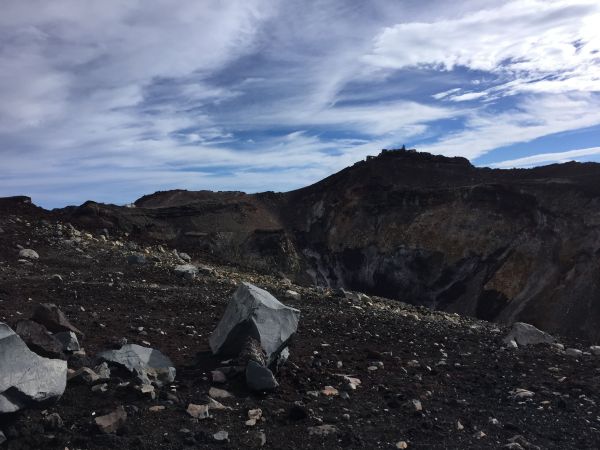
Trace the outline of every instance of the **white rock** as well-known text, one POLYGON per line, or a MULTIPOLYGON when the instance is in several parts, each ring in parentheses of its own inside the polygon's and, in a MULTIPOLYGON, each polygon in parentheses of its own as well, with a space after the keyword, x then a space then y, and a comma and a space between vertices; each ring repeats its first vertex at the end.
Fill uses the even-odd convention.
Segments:
POLYGON ((37 252, 31 249, 21 249, 19 253, 19 258, 24 258, 28 259, 35 260, 39 259, 39 256, 37 252))

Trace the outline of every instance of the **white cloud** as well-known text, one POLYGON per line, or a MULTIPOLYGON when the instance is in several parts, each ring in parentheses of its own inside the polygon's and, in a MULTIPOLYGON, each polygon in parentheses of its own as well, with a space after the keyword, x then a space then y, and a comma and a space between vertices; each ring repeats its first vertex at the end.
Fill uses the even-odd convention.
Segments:
POLYGON ((544 164, 556 163, 570 161, 579 158, 600 155, 600 147, 593 147, 582 149, 572 150, 568 151, 538 154, 520 158, 498 162, 490 165, 491 167, 498 168, 513 168, 526 167, 544 164))

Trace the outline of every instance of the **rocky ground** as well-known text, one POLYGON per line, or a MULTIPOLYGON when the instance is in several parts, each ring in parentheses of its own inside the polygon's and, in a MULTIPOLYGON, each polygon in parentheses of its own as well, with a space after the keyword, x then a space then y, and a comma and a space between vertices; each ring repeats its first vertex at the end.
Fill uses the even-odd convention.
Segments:
POLYGON ((425 448, 600 448, 600 359, 587 351, 592 343, 558 338, 564 344, 509 348, 502 341, 508 329, 489 323, 374 297, 290 285, 289 281, 223 266, 203 266, 194 280, 177 276, 173 267, 184 262, 171 248, 141 247, 124 236, 103 236, 84 233, 24 205, 0 215, 0 320, 14 328, 18 320, 30 317, 40 303, 55 303, 85 336, 80 340, 86 356, 70 356, 68 365, 73 369, 92 364, 93 356, 124 341, 158 349, 173 360, 178 373, 174 382, 159 389, 155 399, 120 385, 124 380, 113 376, 101 390, 93 384, 69 382, 63 396, 57 403, 0 417, 0 428, 7 439, 0 448, 96 449, 105 448, 175 449, 192 448, 425 448), (215 384, 210 371, 224 364, 210 353, 208 339, 240 281, 252 282, 301 312, 299 328, 291 346, 290 359, 276 376, 281 386, 271 394, 250 393, 240 379, 215 384), (210 394, 227 409, 210 411, 211 418, 195 419, 187 411, 189 404, 205 404, 213 387, 228 391, 229 397, 214 389, 210 394), (102 433, 94 419, 122 407, 128 417, 115 433, 102 433), (36 250, 39 259, 19 258, 21 248, 36 250), (145 263, 133 265, 131 255, 144 255, 145 263), (301 294, 299 299, 285 294, 289 288, 301 294), (564 348, 579 348, 583 353, 565 352, 564 348), (248 425, 249 413, 259 420, 248 425))

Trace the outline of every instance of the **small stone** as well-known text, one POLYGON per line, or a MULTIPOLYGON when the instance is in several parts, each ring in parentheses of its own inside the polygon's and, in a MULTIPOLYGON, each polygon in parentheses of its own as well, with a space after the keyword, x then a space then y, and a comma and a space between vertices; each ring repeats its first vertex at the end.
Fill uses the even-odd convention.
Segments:
POLYGON ((234 397, 232 394, 225 390, 213 387, 211 387, 208 393, 210 397, 217 399, 233 398, 234 397))
POLYGON ((70 331, 60 332, 54 334, 54 336, 57 340, 61 342, 63 349, 63 351, 68 352, 72 352, 79 351, 81 348, 77 336, 74 332, 70 331))
POLYGON ((301 301, 301 296, 298 292, 291 290, 286 290, 285 292, 285 296, 288 298, 299 301, 300 299, 301 301))
POLYGON ((92 384, 100 380, 100 377, 91 369, 87 367, 82 367, 77 370, 68 377, 68 381, 78 382, 88 384, 92 384))
POLYGON ((104 383, 100 384, 99 384, 92 386, 91 390, 94 392, 98 392, 103 393, 108 391, 108 384, 104 383))
POLYGON ((477 439, 482 439, 487 436, 486 435, 483 431, 479 431, 475 433, 474 436, 477 439))
POLYGON ((339 391, 335 388, 331 386, 325 386, 321 391, 322 394, 326 396, 335 396, 339 395, 339 391))
POLYGON ((246 426, 252 426, 256 425, 257 421, 261 419, 262 415, 262 410, 259 408, 255 409, 252 409, 248 411, 248 419, 245 423, 246 426))
POLYGON ((518 388, 513 391, 511 391, 511 395, 513 399, 524 399, 533 397, 535 394, 531 391, 524 389, 518 388))
POLYGON ((142 265, 146 263, 146 259, 144 255, 138 254, 134 255, 128 255, 127 260, 128 264, 133 265, 142 265))
POLYGON ((32 260, 38 260, 39 256, 37 252, 31 249, 21 249, 19 253, 19 258, 22 258, 32 260))
POLYGON ((216 432, 218 433, 213 434, 213 438, 217 441, 227 441, 229 438, 229 433, 226 431, 220 430, 222 431, 216 432))
POLYGON ((400 441, 396 443, 396 448, 399 449, 407 449, 408 447, 408 443, 405 441, 400 441))
POLYGON ((63 279, 61 275, 57 274, 53 274, 51 277, 51 281, 56 282, 54 283, 59 284, 63 283, 63 279))
POLYGON ((154 412, 159 412, 165 410, 165 406, 161 405, 156 405, 149 408, 149 411, 154 412))
POLYGON ((212 380, 215 383, 226 383, 227 379, 227 378, 223 372, 219 370, 215 370, 211 372, 212 380))
POLYGON ((246 368, 246 382, 249 389, 256 391, 271 391, 278 387, 279 385, 270 369, 252 360, 250 360, 246 368))
POLYGON ((456 424, 456 428, 459 432, 460 431, 464 430, 464 426, 460 421, 459 419, 456 424))
POLYGON ((420 400, 414 399, 410 401, 410 404, 414 407, 415 411, 420 412, 423 410, 422 404, 420 400))
POLYGON ((308 428, 309 435, 321 436, 323 437, 332 434, 338 433, 338 428, 333 425, 327 424, 324 425, 309 427, 308 428))
POLYGON ((106 415, 100 416, 95 419, 95 422, 100 431, 107 434, 116 432, 119 429, 124 425, 127 419, 127 414, 122 406, 118 406, 114 411, 106 415))
POLYGON ((568 348, 565 350, 565 354, 568 356, 572 357, 577 358, 581 357, 583 353, 581 350, 572 348, 568 348))
POLYGON ((199 405, 190 403, 187 408, 187 413, 193 418, 202 420, 210 417, 209 410, 209 404, 199 405))
POLYGON ((63 428, 64 424, 62 419, 60 415, 57 413, 52 413, 45 417, 44 420, 46 427, 50 430, 57 430, 63 428))
POLYGON ((6 436, 5 435, 1 430, 0 433, 0 445, 4 444, 7 440, 6 436))
POLYGON ((590 346, 590 351, 592 355, 596 356, 600 356, 600 346, 590 346))

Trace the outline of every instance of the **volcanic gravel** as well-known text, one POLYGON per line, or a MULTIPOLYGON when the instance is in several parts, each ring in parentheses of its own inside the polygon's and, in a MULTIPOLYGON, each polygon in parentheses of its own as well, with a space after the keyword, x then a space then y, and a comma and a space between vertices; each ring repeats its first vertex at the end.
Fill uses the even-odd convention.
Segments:
MULTIPOLYGON (((587 354, 575 359, 553 344, 510 350, 502 341, 506 327, 384 299, 291 285, 281 278, 214 265, 191 281, 177 277, 172 268, 179 263, 171 250, 154 247, 134 248, 125 235, 104 239, 60 225, 34 207, 2 212, 0 221, 0 319, 13 327, 17 320, 30 317, 35 307, 42 302, 56 303, 74 325, 86 334, 81 343, 89 358, 124 338, 129 342, 156 348, 171 358, 178 369, 175 383, 160 390, 156 400, 144 399, 131 390, 118 388, 119 379, 111 379, 107 392, 92 392, 90 386, 69 383, 63 397, 54 405, 0 417, 0 428, 8 438, 5 448, 84 449, 119 448, 158 449, 213 448, 245 448, 259 445, 259 431, 267 437, 263 448, 357 448, 374 449, 503 448, 600 448, 600 358, 587 354), (211 356, 207 342, 239 281, 248 281, 267 290, 285 303, 301 310, 299 330, 293 341, 289 361, 276 376, 281 386, 272 394, 251 394, 240 379, 217 385, 212 383, 210 371, 222 365, 222 358, 211 356), (234 397, 218 400, 232 409, 212 412, 212 418, 198 421, 185 412, 189 403, 206 404, 209 389, 213 386, 228 390, 234 397), (126 425, 116 434, 100 434, 93 419, 122 405, 128 413, 126 425), (40 259, 28 263, 18 262, 18 245, 38 251, 40 259), (254 427, 245 425, 249 410, 260 408, 263 416, 254 427), (141 265, 128 264, 127 255, 144 253, 148 262, 141 265), (52 428, 44 417, 57 412, 65 424, 52 428), (534 393, 531 397, 518 399, 510 393, 522 388, 534 393), (348 375, 362 381, 353 391, 341 375, 348 375), (287 288, 301 293, 300 301, 285 297, 287 288), (227 431, 229 440, 217 441, 213 435, 220 431, 227 431), (327 385, 334 388, 329 396, 320 393, 327 385), (154 406, 165 406, 156 412, 149 409, 154 406), (62 283, 51 277, 60 274, 62 283)), ((559 339, 565 346, 587 350, 591 343, 559 339)), ((70 358, 71 368, 89 362, 84 358, 70 358)))

